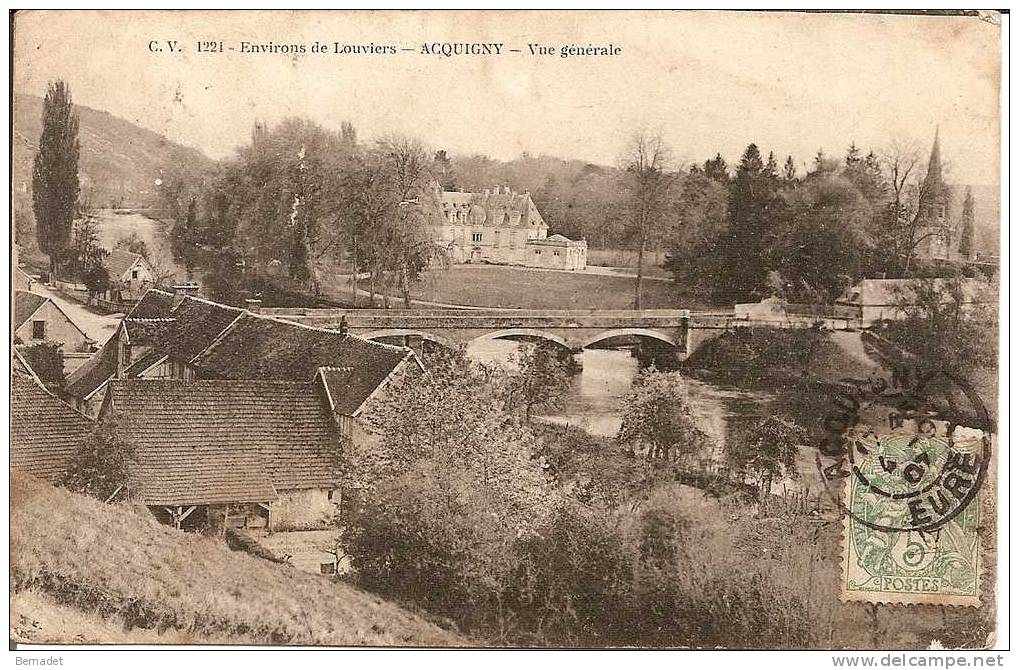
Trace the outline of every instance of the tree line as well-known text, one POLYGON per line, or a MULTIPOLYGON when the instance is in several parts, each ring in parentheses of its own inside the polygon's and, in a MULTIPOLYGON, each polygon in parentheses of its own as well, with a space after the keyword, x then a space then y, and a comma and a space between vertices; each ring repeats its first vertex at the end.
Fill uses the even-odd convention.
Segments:
POLYGON ((436 170, 436 160, 415 137, 389 136, 370 142, 359 142, 354 127, 346 122, 337 133, 305 119, 287 119, 272 128, 256 123, 250 142, 233 157, 200 174, 189 173, 186 166, 165 178, 162 193, 174 223, 171 233, 172 252, 190 274, 201 268, 210 271, 205 280, 211 295, 232 303, 246 278, 260 276, 315 296, 338 271, 350 276, 351 303, 357 304, 359 288, 369 291, 372 303, 376 293, 397 294, 409 303, 411 286, 428 264, 442 258, 443 250, 433 239, 427 218, 437 204, 426 196, 436 170))

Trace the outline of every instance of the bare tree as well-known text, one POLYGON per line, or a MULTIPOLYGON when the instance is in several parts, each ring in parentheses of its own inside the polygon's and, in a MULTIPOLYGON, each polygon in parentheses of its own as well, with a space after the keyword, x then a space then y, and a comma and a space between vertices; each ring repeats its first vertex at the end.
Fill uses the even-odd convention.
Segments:
POLYGON ((637 310, 642 308, 643 271, 644 255, 652 239, 662 226, 662 220, 667 210, 669 190, 675 180, 675 174, 669 171, 670 151, 661 135, 641 130, 634 134, 627 148, 624 158, 625 184, 628 195, 628 223, 632 235, 636 240, 638 253, 634 305, 637 310))
POLYGON ((920 153, 916 143, 911 141, 895 140, 881 155, 881 163, 886 171, 888 180, 893 192, 893 201, 897 211, 899 211, 904 202, 905 191, 910 178, 920 161, 920 153))
MULTIPOLYGON (((915 142, 896 140, 882 153, 881 162, 891 189, 892 199, 885 233, 894 258, 902 262, 903 270, 908 273, 917 248, 930 238, 946 234, 945 230, 933 228, 925 217, 921 205, 928 197, 926 181, 920 173, 922 162, 920 150, 915 142)), ((942 173, 946 172, 948 165, 942 164, 942 173)))

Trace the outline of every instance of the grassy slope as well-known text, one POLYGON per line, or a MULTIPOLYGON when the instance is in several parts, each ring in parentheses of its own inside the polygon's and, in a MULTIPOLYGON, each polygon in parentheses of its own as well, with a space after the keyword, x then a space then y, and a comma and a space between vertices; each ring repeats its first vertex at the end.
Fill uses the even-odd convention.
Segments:
POLYGON ((221 540, 171 530, 128 506, 110 506, 47 485, 18 474, 11 475, 11 541, 12 623, 16 632, 36 642, 73 642, 76 638, 112 642, 210 643, 405 646, 453 646, 465 644, 464 640, 396 606, 346 584, 230 551, 221 540), (133 632, 118 638, 109 632, 119 629, 133 632))
MULTIPOLYGON (((412 290, 412 298, 430 301, 498 308, 567 309, 627 309, 632 307, 635 282, 633 278, 546 271, 504 266, 476 265, 430 270, 412 290)), ((644 308, 704 308, 703 301, 669 281, 645 281, 643 292, 644 308)))

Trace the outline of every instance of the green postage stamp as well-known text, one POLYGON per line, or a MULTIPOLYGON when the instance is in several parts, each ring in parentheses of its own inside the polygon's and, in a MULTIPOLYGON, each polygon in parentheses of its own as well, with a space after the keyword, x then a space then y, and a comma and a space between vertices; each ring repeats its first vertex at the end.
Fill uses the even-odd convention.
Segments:
POLYGON ((981 570, 981 498, 992 458, 992 427, 988 412, 970 385, 952 374, 924 374, 907 384, 895 379, 857 384, 858 393, 840 397, 826 424, 834 437, 826 446, 837 445, 838 461, 824 470, 828 482, 840 493, 843 514, 842 561, 840 592, 842 600, 883 603, 979 606, 981 570))
POLYGON ((980 438, 956 439, 952 436, 903 433, 857 445, 857 456, 866 456, 854 465, 854 475, 846 479, 845 503, 848 513, 845 518, 842 599, 875 602, 979 606, 980 548, 978 534, 980 509, 977 495, 981 481, 982 442, 980 438))

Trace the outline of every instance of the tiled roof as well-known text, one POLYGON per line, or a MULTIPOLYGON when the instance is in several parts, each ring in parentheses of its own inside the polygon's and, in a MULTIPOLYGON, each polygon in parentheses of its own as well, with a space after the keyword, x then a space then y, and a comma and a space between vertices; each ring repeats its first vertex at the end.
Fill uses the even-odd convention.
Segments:
POLYGON ((77 398, 85 398, 89 396, 105 382, 116 374, 117 368, 119 334, 119 329, 96 353, 79 368, 69 375, 66 381, 65 392, 77 398))
POLYGON ((164 351, 176 360, 189 361, 208 347, 244 310, 192 297, 187 297, 170 313, 175 321, 173 328, 168 331, 164 351))
POLYGON ((136 377, 165 356, 160 350, 150 350, 127 366, 124 370, 124 376, 129 378, 136 377))
POLYGON ((319 371, 333 409, 337 413, 350 416, 354 414, 371 395, 386 379, 393 370, 388 371, 382 366, 333 368, 324 366, 319 371))
POLYGON ((156 289, 148 289, 140 300, 126 317, 140 319, 165 318, 169 317, 172 309, 174 296, 170 293, 156 289))
POLYGON ((28 291, 16 290, 15 295, 13 327, 15 329, 19 328, 49 299, 44 296, 39 295, 28 291))
POLYGON ((144 258, 139 254, 122 249, 114 249, 104 260, 104 264, 111 278, 115 280, 119 279, 136 263, 144 258))
POLYGON ((139 345, 157 346, 162 344, 174 333, 176 324, 175 319, 166 318, 152 319, 141 319, 128 317, 123 320, 123 326, 127 333, 128 340, 132 346, 139 345))
POLYGON ((32 376, 24 372, 21 365, 14 364, 12 368, 11 413, 11 467, 52 482, 58 482, 63 476, 69 461, 92 427, 92 422, 42 388, 32 376))
POLYGON ((337 476, 334 452, 338 445, 328 410, 315 383, 204 380, 188 382, 172 380, 112 379, 109 399, 125 418, 122 429, 135 446, 137 490, 132 494, 144 504, 178 505, 223 502, 267 502, 276 498, 277 491, 335 486, 337 476))
POLYGON ((212 346, 193 361, 202 373, 212 377, 230 379, 271 379, 311 381, 320 367, 353 368, 367 379, 383 379, 401 362, 408 352, 406 348, 376 343, 356 336, 275 319, 245 314, 212 346))

